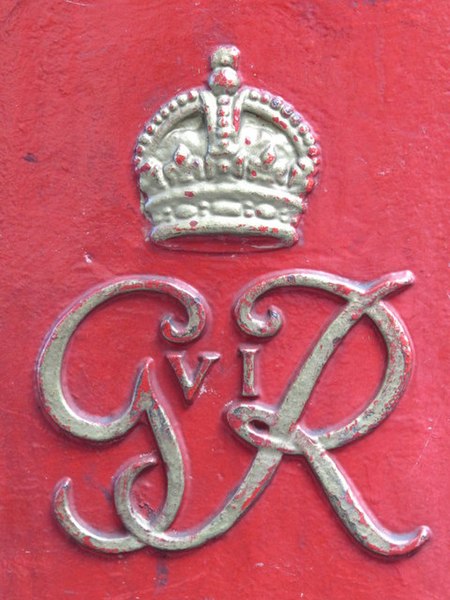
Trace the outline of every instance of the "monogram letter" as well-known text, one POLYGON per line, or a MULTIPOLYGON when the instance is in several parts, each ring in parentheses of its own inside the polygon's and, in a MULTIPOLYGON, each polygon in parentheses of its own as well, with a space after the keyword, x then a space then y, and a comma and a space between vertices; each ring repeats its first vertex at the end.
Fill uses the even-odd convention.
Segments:
POLYGON ((166 356, 173 370, 182 389, 187 404, 192 404, 201 384, 206 376, 212 364, 220 359, 220 354, 213 352, 204 352, 199 354, 198 361, 198 367, 194 373, 185 362, 186 351, 179 352, 167 353, 166 356))
POLYGON ((243 369, 242 375, 243 376, 241 396, 246 397, 253 397, 255 398, 259 396, 258 388, 256 382, 256 357, 259 352, 260 348, 256 347, 240 346, 239 351, 242 357, 243 369))

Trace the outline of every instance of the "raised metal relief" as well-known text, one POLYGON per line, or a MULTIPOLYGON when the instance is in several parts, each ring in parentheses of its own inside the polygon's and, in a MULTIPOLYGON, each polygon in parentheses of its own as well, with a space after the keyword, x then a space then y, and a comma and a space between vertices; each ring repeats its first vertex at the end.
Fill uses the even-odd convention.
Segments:
POLYGON ((256 88, 242 87, 238 72, 239 50, 233 47, 221 47, 211 57, 212 72, 208 81, 210 89, 192 89, 173 98, 153 117, 138 140, 135 158, 141 193, 141 209, 153 224, 151 239, 156 243, 175 248, 183 242, 212 235, 234 238, 248 237, 246 248, 269 248, 292 245, 298 238, 297 224, 305 206, 305 197, 313 189, 319 162, 319 149, 310 127, 299 113, 281 98, 256 88))
MULTIPOLYGON (((338 516, 356 540, 370 550, 385 555, 405 554, 417 548, 430 536, 427 526, 401 535, 390 532, 381 526, 366 507, 337 461, 328 451, 366 435, 381 423, 395 407, 404 390, 411 371, 412 355, 408 333, 394 312, 383 300, 385 296, 413 282, 412 274, 408 272, 395 273, 365 285, 321 272, 295 270, 269 276, 251 285, 239 298, 234 311, 237 324, 242 331, 256 338, 276 336, 282 324, 281 312, 272 307, 265 316, 256 314, 255 304, 263 294, 277 288, 311 288, 323 290, 346 300, 346 304, 319 338, 278 405, 272 408, 260 402, 234 402, 225 407, 226 418, 231 430, 258 450, 246 475, 236 490, 223 506, 204 526, 185 531, 170 530, 182 501, 186 474, 180 439, 164 408, 167 401, 156 391, 151 357, 141 368, 128 406, 121 415, 102 419, 80 412, 61 382, 61 370, 68 343, 79 324, 100 304, 117 295, 136 291, 157 292, 177 298, 185 307, 188 319, 186 324, 175 324, 169 317, 163 320, 162 335, 174 343, 196 340, 205 325, 206 303, 197 291, 182 282, 149 276, 122 280, 96 290, 70 307, 53 329, 39 358, 38 379, 42 403, 49 416, 63 429, 78 437, 98 442, 118 439, 130 430, 145 414, 155 437, 167 474, 166 502, 160 513, 148 520, 134 508, 131 498, 133 483, 142 470, 156 464, 158 457, 152 454, 143 455, 124 466, 116 476, 114 490, 115 505, 127 533, 104 534, 93 529, 78 516, 71 497, 71 481, 65 478, 56 488, 54 501, 55 513, 62 527, 81 544, 100 550, 117 553, 134 550, 146 545, 165 550, 179 550, 196 547, 224 533, 251 507, 272 480, 284 454, 304 456, 320 482, 338 516), (362 412, 338 428, 310 431, 302 423, 301 416, 322 370, 342 340, 365 314, 370 318, 385 340, 387 351, 387 366, 383 381, 376 395, 362 412)), ((181 382, 187 399, 219 355, 215 353, 204 353, 192 382, 187 375, 188 384, 181 382)), ((243 353, 244 361, 243 395, 258 395, 254 390, 254 362, 243 353)), ((182 353, 170 357, 181 361, 182 353)))
MULTIPOLYGON (((182 435, 169 416, 168 402, 160 392, 151 356, 139 367, 135 385, 123 413, 99 417, 80 411, 63 382, 62 371, 69 342, 82 321, 98 306, 112 298, 134 292, 166 295, 183 305, 186 319, 181 323, 168 316, 161 322, 161 334, 170 343, 194 343, 204 330, 210 312, 202 295, 184 281, 159 276, 141 275, 114 281, 91 291, 67 309, 50 332, 38 359, 37 382, 43 409, 58 426, 77 438, 99 442, 118 440, 145 418, 153 433, 159 451, 129 460, 114 477, 114 502, 124 530, 109 534, 95 529, 79 516, 73 502, 71 479, 65 478, 55 488, 54 512, 62 528, 80 544, 103 552, 122 553, 148 546, 163 550, 183 550, 197 547, 227 532, 254 504, 273 479, 285 454, 303 457, 319 481, 339 519, 355 539, 368 550, 386 556, 406 554, 420 547, 431 535, 426 525, 402 534, 390 532, 375 519, 331 451, 370 433, 391 413, 402 396, 411 373, 413 356, 408 331, 384 298, 414 282, 410 271, 393 273, 364 284, 324 272, 297 269, 266 275, 242 290, 231 314, 240 331, 255 342, 240 345, 236 352, 242 362, 242 402, 230 397, 224 408, 227 435, 236 435, 257 449, 246 475, 207 522, 183 531, 172 527, 185 494, 187 456, 182 435), (349 418, 345 424, 320 430, 308 430, 301 417, 324 367, 347 334, 364 316, 370 319, 386 343, 386 373, 377 392, 360 413, 349 418), (258 301, 275 288, 297 293, 313 288, 345 301, 317 340, 276 406, 267 404, 258 379, 258 339, 276 337, 283 323, 282 312, 273 306, 264 315, 258 312, 258 301), (166 499, 160 511, 147 517, 133 506, 133 484, 141 472, 162 460, 166 473, 166 499)), ((221 47, 213 56, 209 91, 197 91, 179 95, 158 113, 141 138, 137 151, 144 211, 154 222, 153 239, 160 243, 179 237, 221 235, 242 236, 261 239, 263 245, 289 245, 297 238, 295 227, 305 193, 311 188, 317 152, 307 129, 298 137, 301 117, 279 99, 267 98, 264 92, 240 87, 237 69, 237 49, 221 47)), ((212 351, 198 353, 197 363, 183 350, 165 354, 184 394, 187 410, 192 404, 201 385, 221 355, 212 351)), ((285 500, 295 508, 297 500, 292 497, 285 500)))

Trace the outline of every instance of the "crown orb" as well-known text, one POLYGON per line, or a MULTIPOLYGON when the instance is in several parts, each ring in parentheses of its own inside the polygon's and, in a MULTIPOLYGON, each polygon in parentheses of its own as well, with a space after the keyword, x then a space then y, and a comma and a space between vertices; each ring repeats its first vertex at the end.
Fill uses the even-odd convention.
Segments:
POLYGON ((221 67, 213 70, 208 82, 211 89, 215 96, 219 96, 227 94, 230 95, 234 95, 239 88, 241 82, 237 72, 233 69, 229 67, 221 67))

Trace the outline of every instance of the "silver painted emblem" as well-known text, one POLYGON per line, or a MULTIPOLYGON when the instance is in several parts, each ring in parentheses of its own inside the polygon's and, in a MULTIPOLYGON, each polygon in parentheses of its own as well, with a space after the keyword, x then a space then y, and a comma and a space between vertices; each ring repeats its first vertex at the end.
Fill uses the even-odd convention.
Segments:
MULTIPOLYGON (((285 454, 304 458, 322 486, 336 514, 353 537, 368 550, 387 556, 406 554, 420 547, 431 535, 426 525, 407 533, 393 533, 382 526, 371 513, 331 451, 366 435, 383 422, 399 402, 410 377, 413 358, 409 333, 384 298, 414 282, 410 271, 393 273, 366 284, 323 272, 296 269, 267 275, 242 290, 232 313, 239 329, 254 342, 238 347, 242 363, 242 402, 230 398, 224 409, 228 431, 258 449, 244 478, 207 522, 186 531, 171 528, 184 497, 187 462, 181 433, 169 417, 168 404, 160 392, 151 356, 140 366, 128 405, 121 414, 99 417, 80 411, 64 384, 62 376, 67 347, 78 326, 103 302, 134 292, 165 295, 179 302, 185 311, 185 322, 178 322, 168 315, 161 322, 161 335, 172 344, 194 343, 204 329, 210 312, 201 293, 181 280, 151 275, 128 277, 93 289, 66 310, 50 332, 38 359, 37 380, 41 403, 49 418, 65 431, 78 438, 100 442, 117 441, 145 417, 158 446, 159 454, 144 454, 125 463, 114 478, 114 502, 124 530, 109 534, 96 530, 78 515, 71 493, 73 484, 67 477, 55 487, 54 512, 62 528, 80 544, 103 552, 122 553, 148 546, 163 550, 183 550, 197 547, 229 530, 252 506, 270 484, 285 454), (309 430, 302 421, 303 412, 324 367, 347 334, 364 316, 370 319, 385 341, 387 356, 386 372, 376 395, 358 415, 349 418, 346 424, 321 430, 309 430), (275 337, 283 324, 282 313, 273 306, 263 315, 257 309, 259 300, 271 291, 282 288, 296 293, 313 288, 345 301, 302 363, 277 405, 267 405, 257 382, 258 340, 275 337), (138 511, 132 502, 134 482, 141 472, 162 460, 165 466, 167 486, 163 508, 149 519, 138 511)), ((143 212, 153 221, 152 237, 158 244, 192 236, 246 236, 261 247, 293 244, 297 234, 295 229, 305 195, 313 186, 317 149, 310 131, 291 107, 259 90, 241 88, 237 70, 238 49, 225 47, 213 54, 209 91, 196 90, 176 97, 153 118, 137 149, 143 212)), ((200 385, 221 356, 216 352, 200 352, 197 365, 189 362, 184 350, 165 354, 183 391, 187 407, 193 403, 200 385)), ((294 510, 294 497, 285 500, 294 510)))
POLYGON ((291 245, 298 240, 297 224, 305 206, 305 197, 313 189, 319 162, 319 149, 311 129, 300 114, 281 98, 256 88, 242 87, 238 72, 239 49, 233 47, 221 47, 211 57, 212 72, 208 81, 210 90, 196 89, 177 95, 154 115, 139 138, 135 158, 141 193, 141 209, 153 224, 151 239, 156 243, 175 248, 190 239, 214 235, 216 248, 218 235, 232 242, 234 238, 248 237, 247 249, 253 247, 259 249, 291 245))

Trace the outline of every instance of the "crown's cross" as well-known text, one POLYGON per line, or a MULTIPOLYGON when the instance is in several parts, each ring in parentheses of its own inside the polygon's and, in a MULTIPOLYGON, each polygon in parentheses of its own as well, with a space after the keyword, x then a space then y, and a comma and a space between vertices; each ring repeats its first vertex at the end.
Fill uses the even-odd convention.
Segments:
POLYGON ((218 48, 211 58, 212 72, 208 81, 211 92, 205 90, 201 95, 207 122, 208 140, 208 156, 234 155, 239 151, 238 141, 240 126, 240 117, 242 105, 242 97, 238 92, 241 82, 237 71, 240 52, 236 47, 228 46, 218 48))

